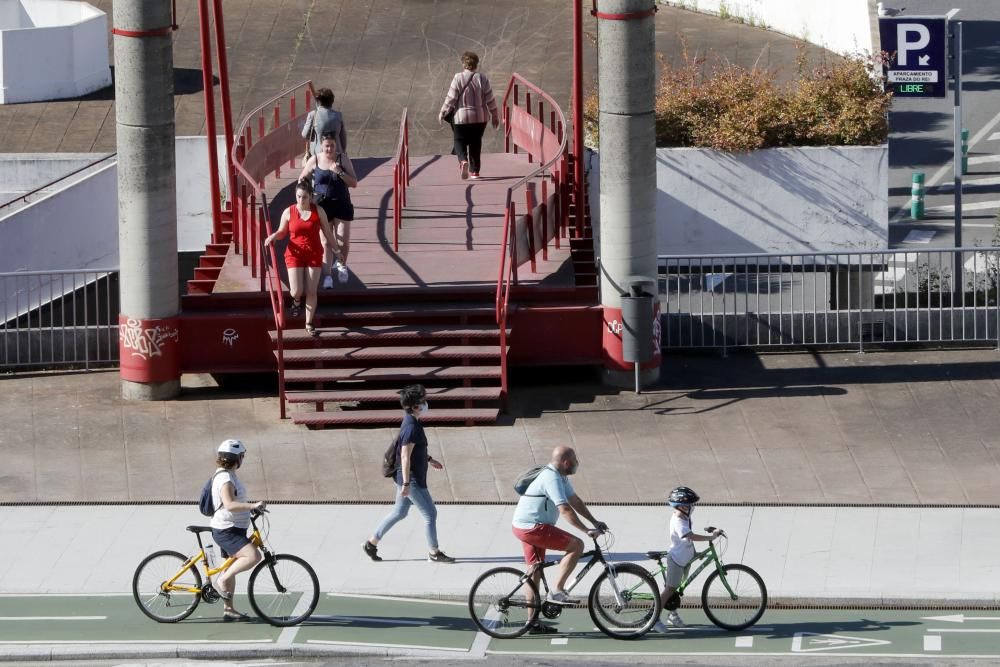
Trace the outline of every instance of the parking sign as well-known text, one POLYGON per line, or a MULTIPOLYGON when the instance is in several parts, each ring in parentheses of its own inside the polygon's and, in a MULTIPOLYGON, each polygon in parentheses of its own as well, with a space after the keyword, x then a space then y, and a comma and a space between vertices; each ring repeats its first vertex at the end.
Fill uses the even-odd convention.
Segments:
POLYGON ((890 54, 891 59, 887 66, 887 86, 897 97, 945 97, 947 91, 946 78, 947 34, 945 17, 896 17, 879 19, 882 50, 890 54))

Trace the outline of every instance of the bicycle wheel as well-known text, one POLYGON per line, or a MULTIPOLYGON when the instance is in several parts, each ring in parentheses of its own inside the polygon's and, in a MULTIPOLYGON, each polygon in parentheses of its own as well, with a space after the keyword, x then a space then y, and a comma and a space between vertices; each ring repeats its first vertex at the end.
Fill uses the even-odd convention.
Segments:
POLYGON ((475 581, 470 590, 468 604, 470 614, 477 627, 489 636, 500 639, 517 637, 525 633, 537 620, 540 607, 540 598, 537 586, 531 579, 522 579, 526 574, 516 568, 502 567, 490 570, 484 573, 475 581))
POLYGON ((658 587, 655 581, 643 567, 630 563, 622 563, 613 566, 614 578, 609 577, 609 568, 600 574, 591 589, 589 597, 589 608, 591 617, 597 627, 609 637, 624 639, 632 639, 640 637, 651 629, 659 617, 661 606, 658 587), (622 605, 615 593, 615 586, 619 592, 622 605))
POLYGON ((251 606, 257 615, 272 625, 282 627, 291 626, 301 623, 311 615, 318 604, 319 590, 318 579, 312 567, 305 561, 297 556, 286 554, 266 554, 264 558, 253 570, 248 581, 248 596, 251 606))
POLYGON ((715 625, 728 630, 741 630, 754 624, 763 616, 767 602, 767 591, 761 578, 752 568, 739 564, 728 564, 712 573, 705 582, 702 592, 702 606, 707 616, 715 625), (719 572, 724 573, 725 583, 719 572))
POLYGON ((135 572, 132 585, 133 596, 137 604, 144 614, 157 622, 166 623, 178 622, 190 616, 198 605, 201 599, 200 591, 202 586, 201 575, 194 565, 172 582, 172 587, 184 587, 194 589, 200 592, 165 589, 166 582, 176 576, 188 559, 180 552, 165 550, 156 552, 148 556, 140 563, 135 572))

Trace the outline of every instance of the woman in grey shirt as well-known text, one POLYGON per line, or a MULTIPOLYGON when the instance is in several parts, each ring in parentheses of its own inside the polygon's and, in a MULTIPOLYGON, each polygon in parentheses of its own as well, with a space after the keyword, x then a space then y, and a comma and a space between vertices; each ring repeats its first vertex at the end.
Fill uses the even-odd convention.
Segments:
POLYGON ((335 97, 333 92, 328 88, 321 88, 316 93, 317 109, 310 111, 306 118, 302 133, 302 137, 309 140, 311 135, 311 154, 316 156, 321 150, 321 142, 324 135, 332 133, 337 137, 341 151, 347 151, 347 136, 341 113, 332 108, 335 97))

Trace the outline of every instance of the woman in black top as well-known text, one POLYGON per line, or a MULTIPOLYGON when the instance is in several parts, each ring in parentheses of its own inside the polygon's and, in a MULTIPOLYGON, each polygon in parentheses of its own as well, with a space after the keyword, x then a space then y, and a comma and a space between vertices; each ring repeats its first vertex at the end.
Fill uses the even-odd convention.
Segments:
POLYGON ((411 504, 416 506, 424 517, 426 524, 426 538, 430 551, 427 559, 432 562, 453 563, 455 559, 445 554, 438 546, 436 523, 437 514, 436 507, 427 487, 427 471, 429 466, 439 470, 443 468, 442 464, 431 457, 427 451, 427 439, 420 419, 429 409, 426 399, 426 391, 422 385, 412 385, 404 388, 400 393, 404 416, 396 442, 397 450, 396 459, 399 463, 395 477, 396 489, 396 502, 394 508, 382 521, 371 538, 364 543, 363 550, 373 561, 382 561, 377 552, 377 544, 391 528, 408 514, 411 504))

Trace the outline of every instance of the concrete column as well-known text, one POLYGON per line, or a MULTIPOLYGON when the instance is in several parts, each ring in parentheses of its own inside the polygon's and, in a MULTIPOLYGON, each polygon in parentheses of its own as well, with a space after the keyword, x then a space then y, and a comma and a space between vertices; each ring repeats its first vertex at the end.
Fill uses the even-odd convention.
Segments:
MULTIPOLYGON (((628 388, 634 384, 633 366, 622 359, 621 296, 629 292, 629 277, 642 276, 655 279, 657 266, 655 122, 654 113, 656 69, 654 17, 655 0, 598 0, 598 49, 600 164, 600 250, 601 300, 604 311, 603 336, 605 383, 628 388)), ((654 300, 654 326, 649 345, 655 346, 653 359, 642 366, 639 383, 647 385, 658 380, 660 362, 658 301, 654 300)))
POLYGON ((114 0, 113 19, 115 30, 132 33, 114 35, 116 122, 118 161, 119 242, 121 305, 120 325, 121 389, 124 399, 159 400, 174 397, 180 389, 179 340, 179 281, 177 259, 175 140, 173 85, 172 37, 170 32, 150 35, 141 33, 158 31, 171 24, 171 3, 146 0, 114 0))

